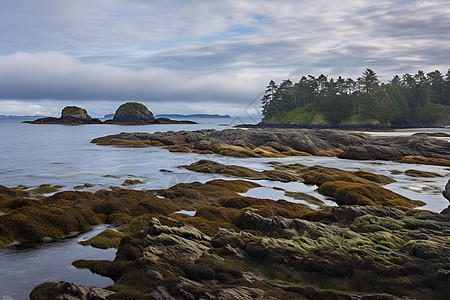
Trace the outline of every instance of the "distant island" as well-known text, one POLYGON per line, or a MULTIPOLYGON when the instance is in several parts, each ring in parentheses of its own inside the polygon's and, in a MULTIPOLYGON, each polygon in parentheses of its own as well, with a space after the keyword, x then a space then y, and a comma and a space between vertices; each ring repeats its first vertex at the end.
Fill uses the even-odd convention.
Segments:
POLYGON ((370 69, 366 69, 361 76, 356 79, 339 77, 335 79, 322 74, 318 77, 310 75, 302 77, 297 83, 293 84, 291 80, 285 80, 279 85, 272 80, 267 87, 261 101, 263 109, 263 119, 260 125, 276 127, 336 128, 381 128, 424 127, 443 127, 450 124, 450 70, 444 75, 438 70, 426 74, 420 70, 416 75, 407 74, 394 76, 392 80, 387 83, 381 83, 374 71, 370 69))
MULTIPOLYGON (((152 113, 144 104, 135 102, 128 102, 119 106, 112 118, 102 122, 102 121, 96 118, 92 118, 85 109, 75 106, 67 106, 63 109, 59 118, 51 117, 42 118, 32 121, 25 121, 22 123, 39 124, 58 124, 71 125, 94 124, 106 124, 129 125, 169 124, 197 124, 197 122, 181 120, 174 120, 167 118, 155 118, 152 113)), ((110 116, 109 114, 104 117, 110 116)))
POLYGON ((174 118, 231 118, 230 115, 226 115, 210 114, 159 114, 155 116, 157 117, 174 118))

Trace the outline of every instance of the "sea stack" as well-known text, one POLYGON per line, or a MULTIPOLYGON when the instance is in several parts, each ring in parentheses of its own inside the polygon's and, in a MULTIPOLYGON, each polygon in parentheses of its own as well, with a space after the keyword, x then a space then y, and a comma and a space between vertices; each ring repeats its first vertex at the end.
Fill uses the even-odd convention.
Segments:
POLYGON ((152 112, 148 110, 148 109, 144 104, 135 102, 128 102, 121 105, 116 111, 113 120, 114 123, 152 123, 156 120, 152 112))
POLYGON ((24 121, 24 123, 39 124, 60 124, 70 125, 93 124, 99 124, 103 123, 97 118, 93 118, 89 115, 85 109, 75 106, 67 106, 62 109, 61 118, 51 117, 43 118, 32 121, 24 121))
POLYGON ((67 118, 75 118, 83 120, 91 120, 92 118, 87 112, 85 109, 75 106, 67 106, 62 110, 60 119, 67 118))

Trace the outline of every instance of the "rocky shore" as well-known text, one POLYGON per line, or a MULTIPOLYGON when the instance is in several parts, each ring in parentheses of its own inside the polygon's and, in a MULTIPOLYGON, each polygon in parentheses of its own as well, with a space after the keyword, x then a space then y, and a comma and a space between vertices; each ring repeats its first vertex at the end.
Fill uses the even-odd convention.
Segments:
POLYGON ((123 133, 97 138, 91 142, 101 145, 109 145, 135 147, 160 146, 174 152, 195 152, 203 154, 216 154, 239 157, 280 157, 306 155, 329 156, 336 156, 340 158, 362 160, 386 160, 407 163, 413 163, 450 166, 450 142, 426 136, 402 136, 396 137, 370 136, 366 134, 326 129, 303 129, 253 128, 248 130, 236 129, 231 129, 219 131, 209 130, 169 132, 145 133, 123 133))
MULTIPOLYGON (((181 183, 167 189, 140 191, 115 187, 95 192, 65 191, 46 197, 24 187, 10 188, 0 186, 0 247, 61 239, 85 231, 100 223, 114 224, 119 231, 108 229, 82 244, 102 248, 114 247, 118 249, 114 261, 75 260, 72 265, 111 278, 115 283, 105 288, 83 286, 68 282, 46 282, 36 287, 30 294, 31 299, 365 299, 445 299, 450 292, 450 209, 437 213, 416 209, 424 203, 394 193, 383 186, 396 181, 387 176, 361 171, 351 172, 329 167, 295 164, 269 163, 267 170, 259 171, 241 166, 220 164, 209 160, 203 160, 182 167, 198 172, 216 173, 249 180, 214 180, 203 183, 181 183), (283 181, 300 181, 318 186, 318 192, 331 197, 338 206, 330 207, 322 203, 315 209, 305 204, 241 196, 250 189, 261 186, 252 179, 283 181), (181 213, 182 210, 195 211, 193 216, 181 213)), ((313 201, 321 201, 311 195, 304 194, 296 196, 313 201)), ((450 182, 442 193, 448 199, 450 182)))

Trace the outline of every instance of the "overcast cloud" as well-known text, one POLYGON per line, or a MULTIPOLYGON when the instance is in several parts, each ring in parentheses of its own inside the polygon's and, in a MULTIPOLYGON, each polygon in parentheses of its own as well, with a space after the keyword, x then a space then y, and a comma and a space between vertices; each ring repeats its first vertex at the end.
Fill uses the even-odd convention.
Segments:
POLYGON ((157 112, 203 112, 240 114, 261 91, 271 78, 277 81, 289 78, 295 81, 306 74, 354 77, 359 76, 365 68, 372 68, 384 80, 389 80, 394 74, 413 73, 420 69, 428 72, 438 69, 445 73, 450 66, 450 1, 374 1, 352 0, 343 2, 333 1, 275 1, 253 0, 205 1, 85 0, 69 1, 47 0, 34 1, 16 0, 0 0, 0 114, 57 114, 65 104, 82 105, 93 114, 112 113, 119 103, 128 100, 141 101, 157 112))

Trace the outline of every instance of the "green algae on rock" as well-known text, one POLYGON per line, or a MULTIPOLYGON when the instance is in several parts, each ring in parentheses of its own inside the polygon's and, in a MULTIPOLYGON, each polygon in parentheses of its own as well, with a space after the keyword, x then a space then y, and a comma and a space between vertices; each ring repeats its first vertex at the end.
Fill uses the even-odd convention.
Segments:
POLYGON ((249 168, 235 165, 227 165, 204 159, 185 166, 180 167, 197 172, 221 174, 229 176, 251 179, 262 180, 271 180, 287 182, 296 181, 319 185, 329 181, 342 181, 366 183, 385 184, 396 182, 393 178, 387 176, 364 171, 347 171, 336 168, 319 166, 307 166, 300 164, 283 164, 279 162, 271 162, 268 164, 276 170, 270 170, 256 171, 249 168))
POLYGON ((426 205, 426 203, 418 200, 412 200, 408 198, 377 185, 354 182, 338 181, 328 181, 319 186, 318 192, 324 195, 333 197, 338 205, 372 205, 394 207, 405 209, 409 209, 420 206, 426 205))
POLYGON ((433 172, 423 171, 412 169, 408 170, 407 169, 404 173, 405 175, 413 177, 425 177, 429 178, 436 177, 444 177, 441 174, 433 172))
POLYGON ((90 239, 84 241, 80 241, 79 244, 86 246, 88 245, 93 247, 102 249, 111 248, 118 248, 121 239, 124 235, 124 234, 115 230, 109 229, 105 229, 105 230, 95 236, 90 238, 90 239))
MULTIPOLYGON (((429 212, 422 215, 384 207, 367 206, 363 207, 337 207, 330 210, 332 224, 285 218, 276 215, 273 219, 263 217, 250 209, 243 210, 233 222, 237 230, 220 228, 216 234, 209 236, 181 221, 162 217, 152 217, 144 230, 123 238, 114 261, 77 260, 73 264, 78 268, 86 268, 95 273, 112 278, 115 283, 106 289, 116 292, 110 299, 183 298, 199 299, 205 297, 223 299, 234 298, 255 299, 395 299, 404 297, 423 299, 445 299, 450 289, 448 283, 449 275, 448 255, 450 251, 448 232, 450 228, 448 217, 429 212), (434 247, 439 240, 442 245, 440 249, 434 247), (423 239, 423 230, 427 231, 427 239, 423 239), (428 251, 433 249, 439 252, 428 251)), ((32 293, 53 292, 57 289, 50 285, 40 285, 32 293)))
POLYGON ((137 179, 127 179, 120 185, 125 186, 130 186, 140 184, 144 183, 143 182, 137 179))

